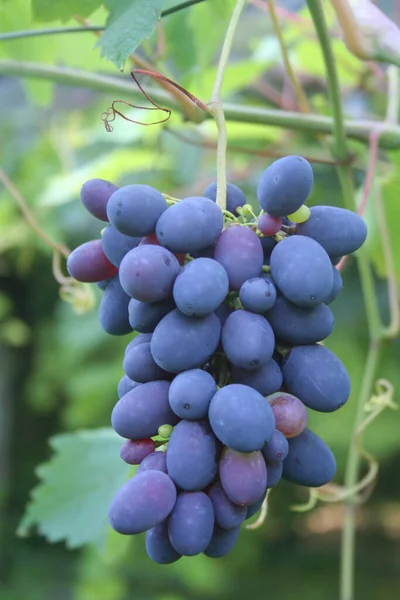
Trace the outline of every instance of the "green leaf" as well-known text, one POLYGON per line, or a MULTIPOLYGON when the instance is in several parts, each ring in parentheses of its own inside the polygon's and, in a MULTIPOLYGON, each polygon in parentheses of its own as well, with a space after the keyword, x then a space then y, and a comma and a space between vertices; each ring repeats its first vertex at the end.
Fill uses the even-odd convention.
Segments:
POLYGON ((17 532, 21 536, 28 535, 32 527, 36 526, 39 532, 46 537, 49 542, 56 542, 64 540, 68 548, 76 548, 88 543, 104 546, 107 533, 107 515, 109 503, 117 490, 125 481, 130 468, 120 459, 119 452, 121 440, 110 427, 94 430, 87 430, 55 436, 49 440, 54 453, 50 462, 40 465, 36 472, 41 481, 37 487, 32 491, 31 498, 17 532))
POLYGON ((85 18, 91 15, 102 4, 102 0, 32 0, 32 6, 33 18, 38 21, 50 21, 59 20, 65 22, 77 15, 85 18))
POLYGON ((142 41, 150 36, 160 16, 164 0, 105 0, 104 4, 110 10, 110 14, 106 24, 106 29, 96 45, 101 48, 101 55, 114 63, 117 67, 122 68, 127 58, 139 45, 142 41))

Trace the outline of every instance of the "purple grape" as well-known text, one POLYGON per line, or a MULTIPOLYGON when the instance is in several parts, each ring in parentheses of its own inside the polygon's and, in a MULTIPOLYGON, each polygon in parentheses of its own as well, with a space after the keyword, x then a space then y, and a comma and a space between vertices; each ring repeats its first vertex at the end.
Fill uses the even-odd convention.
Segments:
POLYGON ((162 214, 168 207, 166 201, 160 192, 148 185, 136 184, 123 186, 110 197, 107 207, 107 215, 109 220, 116 229, 122 233, 129 236, 140 237, 146 236, 154 232, 156 227, 156 223, 162 214))
POLYGON ((240 452, 249 452, 262 449, 264 444, 270 440, 275 426, 275 420, 271 408, 266 400, 255 390, 247 386, 239 384, 232 384, 221 388, 214 396, 210 403, 209 414, 210 424, 215 434, 222 443, 240 452))
POLYGON ((239 294, 240 299, 244 308, 249 311, 262 314, 271 309, 276 301, 277 293, 271 278, 265 276, 248 279, 242 285, 239 294))
POLYGON ((250 505, 258 501, 266 489, 267 483, 267 471, 264 459, 260 451, 246 453, 238 452, 230 448, 225 447, 222 452, 219 468, 219 473, 222 486, 229 499, 236 504, 241 505, 250 505))
POLYGON ((210 358, 217 349, 220 339, 221 324, 218 318, 213 314, 200 318, 189 317, 183 314, 176 308, 163 318, 155 329, 151 342, 151 351, 154 359, 159 366, 169 372, 176 373, 203 366, 210 358))
POLYGON ((288 442, 286 438, 279 430, 275 429, 272 436, 270 440, 264 447, 262 450, 262 453, 266 461, 273 461, 277 462, 282 461, 286 458, 289 448, 288 442))
POLYGON ((181 558, 181 555, 175 551, 169 539, 168 530, 168 525, 165 521, 147 531, 146 536, 146 551, 151 560, 159 564, 170 564, 175 562, 181 558))
POLYGON ((231 289, 239 290, 244 281, 253 277, 257 277, 261 271, 263 263, 263 249, 259 238, 252 230, 246 227, 236 225, 230 227, 222 232, 216 243, 214 253, 214 259, 218 261, 225 269, 229 278, 229 285, 231 289))
POLYGON ((331 481, 336 471, 336 464, 335 459, 331 451, 321 438, 319 437, 309 429, 305 429, 300 435, 289 440, 289 452, 287 457, 283 463, 283 477, 288 480, 299 485, 310 487, 319 487, 331 481))
POLYGON ((207 421, 181 421, 174 429, 169 439, 166 457, 168 473, 177 486, 186 491, 200 491, 212 482, 217 472, 220 446, 209 426, 207 421))
POLYGON ((139 440, 127 440, 121 448, 120 453, 121 458, 128 464, 133 465, 139 465, 145 457, 154 452, 155 448, 154 441, 150 438, 139 440))
POLYGON ((223 215, 219 207, 213 202, 207 198, 201 197, 189 197, 169 207, 158 220, 156 228, 156 234, 158 239, 161 244, 172 252, 185 253, 195 252, 203 249, 213 244, 221 233, 223 226, 223 215))
POLYGON ((204 551, 210 543, 212 537, 214 526, 214 515, 212 503, 206 494, 202 492, 185 492, 178 495, 175 506, 169 519, 169 536, 172 546, 179 554, 187 556, 194 556, 204 551))
POLYGON ((270 405, 275 418, 276 429, 282 433, 287 438, 291 438, 300 434, 306 427, 308 420, 308 414, 305 406, 302 401, 298 398, 286 392, 276 392, 266 398, 270 405))
POLYGON ((96 178, 86 181, 81 188, 80 197, 83 204, 88 212, 100 220, 108 222, 107 209, 108 201, 112 194, 119 189, 117 186, 106 180, 96 178))
MULTIPOLYGON (((265 489, 262 495, 257 502, 247 506, 247 512, 245 520, 249 519, 250 518, 254 515, 260 510, 263 503, 265 499, 267 493, 267 489, 265 489)), ((268 474, 267 477, 268 479, 268 474)))
POLYGON ((101 241, 103 250, 110 262, 118 268, 123 258, 127 253, 129 251, 140 244, 141 238, 127 236, 121 233, 112 225, 108 225, 103 232, 101 241))
POLYGON ((329 256, 339 256, 351 254, 357 250, 364 242, 367 236, 367 227, 365 222, 360 216, 353 212, 339 207, 329 206, 315 206, 310 209, 311 213, 309 218, 306 222, 298 224, 296 230, 297 234, 306 236, 312 238, 317 242, 325 249, 329 256))
POLYGON ((118 275, 115 275, 105 290, 100 303, 99 312, 99 321, 102 328, 110 335, 124 335, 130 333, 132 329, 129 323, 128 312, 129 297, 122 288, 119 279, 118 275))
POLYGON ((119 272, 121 284, 128 295, 137 300, 144 302, 154 302, 166 299, 171 295, 174 281, 180 270, 179 262, 174 255, 166 249, 155 245, 143 245, 133 249, 126 254, 121 263, 119 272))
POLYGON ((222 345, 226 356, 232 365, 250 370, 254 370, 267 363, 273 354, 275 341, 273 332, 268 322, 263 316, 254 314, 244 310, 238 310, 229 315, 222 329, 222 345))
POLYGON ((215 525, 211 540, 204 552, 205 555, 210 558, 220 558, 227 555, 234 547, 237 541, 240 531, 240 525, 230 529, 223 529, 215 525))
POLYGON ((68 257, 67 262, 67 269, 70 275, 75 279, 82 282, 93 283, 112 278, 118 272, 118 268, 113 265, 108 259, 104 253, 102 246, 101 240, 92 240, 81 245, 74 249, 68 257))
POLYGON ((333 286, 330 294, 326 300, 325 301, 326 304, 329 304, 333 302, 336 298, 343 288, 343 283, 341 275, 339 271, 333 266, 332 268, 333 276, 333 286))
POLYGON ((211 487, 208 494, 213 504, 216 525, 224 529, 230 529, 239 526, 245 519, 247 512, 246 507, 235 504, 230 500, 224 491, 220 482, 215 482, 211 487))
POLYGON ((267 472, 268 488, 269 489, 275 486, 281 480, 283 472, 283 461, 266 461, 267 472))
POLYGON ((318 344, 313 345, 295 346, 284 359, 282 368, 284 384, 290 393, 298 397, 307 407, 323 412, 332 412, 343 406, 348 400, 350 393, 350 378, 342 362, 327 348, 318 344))
POLYGON ((119 533, 129 535, 140 533, 145 531, 164 521, 174 508, 176 501, 176 489, 171 479, 165 474, 159 471, 146 471, 136 475, 124 484, 114 496, 109 509, 109 521, 113 529, 119 533))
POLYGON ((152 337, 152 333, 139 333, 130 341, 125 350, 125 355, 133 348, 143 343, 150 342, 152 337))
POLYGON ((279 232, 282 226, 282 218, 278 217, 274 217, 267 213, 263 213, 258 219, 257 226, 258 228, 264 236, 274 236, 278 232, 279 232))
POLYGON ((178 374, 172 381, 169 392, 169 402, 172 409, 180 418, 188 420, 195 420, 207 418, 210 401, 218 389, 213 377, 205 371, 200 369, 192 369, 178 374))
POLYGON ((145 383, 158 380, 168 380, 170 374, 160 368, 154 360, 151 351, 151 346, 150 341, 136 346, 126 353, 123 363, 123 368, 126 374, 131 379, 140 383, 145 383))
POLYGON ((136 382, 131 380, 127 375, 124 375, 121 379, 118 385, 118 397, 120 398, 140 384, 136 382))
POLYGON ((307 160, 299 156, 289 155, 275 161, 265 170, 260 179, 257 191, 258 200, 262 208, 268 213, 273 216, 280 217, 290 215, 298 210, 306 201, 312 189, 313 183, 313 173, 312 168, 307 160))
POLYGON ((168 400, 169 382, 165 381, 152 381, 136 387, 120 399, 114 408, 112 414, 112 425, 116 432, 123 437, 130 439, 143 439, 157 435, 159 427, 164 424, 176 425, 178 418, 171 409, 168 400))
POLYGON ((317 242, 310 238, 298 235, 292 235, 279 242, 272 252, 270 264, 272 279, 287 299, 294 304, 301 307, 310 307, 322 303, 329 297, 333 284, 332 266, 328 254, 317 242))
POLYGON ((258 391, 261 395, 266 396, 278 391, 281 387, 283 378, 280 367, 274 359, 269 359, 267 363, 255 370, 250 371, 239 367, 232 367, 231 372, 232 378, 234 382, 246 385, 258 391))
POLYGON ((139 465, 136 472, 138 474, 142 472, 152 470, 161 471, 167 474, 166 459, 166 453, 162 451, 155 451, 150 454, 143 459, 139 465))
POLYGON ((198 258, 188 263, 181 271, 175 281, 173 289, 173 294, 176 305, 180 311, 189 316, 193 316, 200 317, 208 315, 218 308, 225 298, 228 292, 229 286, 228 276, 224 268, 216 261, 210 258, 198 258))
POLYGON ((175 303, 171 297, 161 301, 149 303, 136 300, 132 298, 129 303, 128 309, 129 319, 132 329, 144 333, 152 333, 162 318, 175 308, 175 303))

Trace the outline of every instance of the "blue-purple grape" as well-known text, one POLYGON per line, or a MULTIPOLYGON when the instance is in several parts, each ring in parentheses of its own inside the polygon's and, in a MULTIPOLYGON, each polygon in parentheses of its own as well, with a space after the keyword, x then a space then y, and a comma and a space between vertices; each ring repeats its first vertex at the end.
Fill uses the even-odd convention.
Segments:
POLYGON ((155 232, 156 224, 163 212, 167 210, 167 203, 162 194, 150 186, 141 184, 134 184, 125 186, 116 191, 110 198, 107 205, 107 215, 110 222, 117 230, 126 235, 136 237, 142 237, 155 232))
POLYGON ((214 514, 212 502, 204 492, 184 492, 179 494, 174 508, 169 519, 169 523, 168 527, 171 544, 178 553, 185 556, 194 556, 204 551, 211 542, 214 526, 214 514))
POLYGON ((247 386, 239 384, 232 384, 221 388, 214 396, 211 401, 209 411, 209 418, 210 424, 217 438, 224 444, 240 452, 250 452, 262 449, 265 443, 269 441, 275 428, 275 420, 271 408, 266 400, 255 390, 247 386))
POLYGON ((261 452, 259 451, 247 453, 238 452, 230 448, 225 447, 222 452, 219 467, 219 475, 222 486, 226 494, 231 501, 236 504, 246 506, 257 502, 263 494, 267 485, 267 471, 265 462, 261 452))
POLYGON ((322 439, 309 429, 305 429, 300 435, 289 440, 289 452, 287 457, 283 463, 283 478, 299 485, 310 487, 319 487, 326 484, 334 477, 336 470, 336 461, 331 451, 322 439))
POLYGON ((214 529, 210 543, 204 551, 205 555, 210 558, 220 558, 227 555, 228 553, 232 551, 237 541, 240 531, 240 526, 229 529, 225 529, 221 528, 216 525, 214 529))
POLYGON ((207 418, 210 401, 218 389, 213 377, 206 371, 199 369, 192 369, 178 374, 172 381, 169 391, 169 400, 171 408, 180 418, 188 420, 197 420, 207 418))
POLYGON ((129 303, 128 309, 129 321, 133 330, 143 333, 152 333, 162 318, 175 308, 175 303, 172 298, 167 298, 158 302, 151 302, 153 303, 143 302, 132 298, 129 303))
POLYGON ((138 246, 142 238, 138 237, 133 237, 125 235, 119 232, 114 226, 110 224, 103 231, 101 240, 103 251, 111 263, 117 267, 119 267, 122 260, 127 253, 132 249, 138 246))
POLYGON ((215 482, 211 487, 208 494, 213 504, 216 525, 224 529, 230 529, 239 526, 245 519, 247 512, 246 507, 235 504, 229 499, 222 487, 221 482, 215 482))
POLYGON ((166 457, 166 453, 162 451, 155 451, 150 454, 143 459, 139 465, 136 472, 138 474, 145 471, 152 470, 161 471, 167 474, 166 457))
POLYGON ((243 368, 250 370, 256 369, 267 363, 273 355, 275 340, 273 331, 267 320, 263 316, 243 310, 238 310, 229 315, 222 329, 222 345, 227 358, 233 366, 243 368))
POLYGON ((118 396, 120 398, 140 384, 132 380, 126 375, 124 375, 120 380, 117 390, 118 396))
MULTIPOLYGON (((246 204, 246 198, 243 192, 240 188, 235 185, 231 183, 227 183, 226 188, 226 210, 234 214, 238 214, 237 213, 236 209, 246 204)), ((217 182, 212 182, 214 183, 209 184, 204 192, 204 196, 215 202, 217 195, 217 182)))
POLYGON ((82 202, 88 212, 100 220, 108 222, 107 207, 110 196, 119 189, 117 186, 110 182, 102 179, 95 178, 89 180, 84 183, 81 189, 80 196, 82 202))
POLYGON ((132 331, 128 317, 128 307, 130 299, 121 286, 117 273, 112 279, 106 289, 101 299, 98 316, 101 327, 110 335, 126 335, 132 331))
POLYGON ((223 230, 216 243, 214 251, 214 259, 218 261, 225 269, 228 275, 230 289, 239 290, 241 286, 246 280, 260 275, 263 263, 263 249, 259 237, 249 228, 236 225, 223 230))
POLYGON ((228 293, 229 285, 228 275, 222 265, 216 261, 210 258, 198 258, 188 263, 181 271, 176 278, 173 289, 173 294, 176 305, 180 311, 189 316, 203 317, 215 311, 223 301, 228 293))
POLYGON ((281 388, 283 380, 282 372, 279 366, 275 360, 271 358, 263 365, 257 369, 251 371, 238 367, 232 367, 231 372, 232 378, 234 383, 239 383, 250 387, 258 391, 263 396, 269 395, 277 391, 281 388))
POLYGON ((168 531, 168 526, 167 522, 162 522, 148 530, 146 534, 146 542, 145 540, 146 551, 151 560, 158 564, 170 564, 176 562, 181 556, 173 547, 170 541, 168 531))
POLYGON ((119 533, 129 535, 140 533, 145 531, 164 521, 174 508, 176 501, 176 489, 171 479, 166 474, 159 471, 146 471, 136 475, 124 484, 114 496, 109 509, 109 521, 113 529, 119 533))
POLYGON ((123 362, 123 368, 126 374, 131 379, 140 383, 145 383, 162 379, 166 380, 169 378, 169 374, 161 368, 159 366, 154 360, 151 351, 151 346, 150 341, 136 346, 126 353, 123 362))
POLYGON ((288 442, 286 438, 279 430, 275 429, 271 438, 269 442, 263 447, 262 452, 263 456, 266 461, 274 461, 276 462, 283 461, 287 456, 289 448, 288 442))
POLYGON ((275 303, 277 294, 276 289, 271 279, 265 275, 261 277, 257 277, 246 280, 242 285, 239 292, 239 296, 242 304, 245 309, 254 313, 262 314, 271 309, 275 303))

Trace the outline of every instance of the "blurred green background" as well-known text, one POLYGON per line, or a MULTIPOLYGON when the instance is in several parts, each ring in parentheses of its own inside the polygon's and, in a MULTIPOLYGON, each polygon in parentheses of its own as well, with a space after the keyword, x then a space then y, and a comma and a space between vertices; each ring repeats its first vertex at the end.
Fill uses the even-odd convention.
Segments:
MULTIPOLYGON (((305 490, 283 482, 272 492, 267 522, 255 532, 243 529, 236 548, 228 557, 215 561, 202 556, 182 560, 171 566, 156 566, 145 555, 143 535, 130 540, 112 534, 105 523, 107 502, 127 474, 118 457, 118 443, 108 429, 127 339, 113 339, 101 331, 96 312, 101 293, 94 285, 95 307, 81 316, 59 297, 59 286, 52 276, 52 252, 27 224, 9 191, 0 185, 0 600, 191 600, 238 600, 244 598, 331 600, 338 598, 338 576, 342 506, 322 503, 309 513, 294 513, 290 506, 307 501, 305 490), (38 484, 38 476, 52 481, 40 492, 40 509, 29 512, 22 527, 26 537, 15 536, 32 488, 38 484), (62 458, 35 474, 35 468, 53 457, 47 438, 58 434, 52 445, 62 458)), ((90 177, 101 177, 119 184, 145 182, 175 197, 200 194, 216 176, 215 153, 216 134, 213 123, 190 124, 174 113, 167 126, 143 127, 117 119, 113 133, 106 133, 100 116, 117 96, 30 79, 0 75, 0 166, 20 191, 45 232, 71 248, 99 236, 102 225, 86 213, 79 201, 80 186, 90 177)), ((387 410, 374 422, 364 437, 365 446, 380 462, 380 472, 375 491, 359 512, 356 570, 357 598, 390 600, 400 597, 400 414, 387 410)), ((169 17, 136 52, 206 102, 210 97, 218 53, 233 5, 231 0, 210 0, 169 17)), ((296 109, 294 96, 284 72, 280 52, 263 2, 251 2, 242 17, 224 87, 224 99, 238 104, 296 109)), ((252 204, 259 176, 273 158, 254 154, 257 150, 273 156, 299 152, 313 161, 315 185, 310 204, 342 205, 336 171, 316 136, 271 127, 229 122, 228 178, 243 189, 252 204)), ((343 292, 332 306, 337 326, 326 344, 344 361, 352 380, 352 399, 336 414, 310 414, 311 427, 330 445, 338 461, 337 483, 341 484, 367 349, 368 333, 356 265, 353 257, 345 264, 343 292)), ((0 58, 74 67, 124 78, 112 63, 101 58, 91 33, 0 42, 0 58)), ((338 29, 329 6, 327 10, 347 118, 384 118, 387 92, 384 66, 363 64, 349 54, 338 35, 338 29)), ((281 14, 284 33, 296 71, 316 113, 329 114, 323 63, 307 10, 281 14)), ((400 151, 380 152, 376 179, 383 195, 398 282, 400 278, 400 151)), ((368 243, 382 314, 387 315, 385 267, 372 203, 365 214, 370 230, 368 243)), ((0 1, 0 32, 44 26, 32 20, 29 0, 0 1)), ((378 372, 400 390, 400 340, 386 344, 378 372)), ((361 190, 369 151, 364 144, 350 143, 356 157, 354 177, 361 190)), ((399 19, 398 2, 379 3, 389 14, 399 19)), ((89 17, 93 24, 103 24, 107 13, 102 7, 89 17)), ((151 120, 147 112, 127 109, 131 119, 151 120)), ((285 10, 300 11, 302 1, 284 3, 285 10)))

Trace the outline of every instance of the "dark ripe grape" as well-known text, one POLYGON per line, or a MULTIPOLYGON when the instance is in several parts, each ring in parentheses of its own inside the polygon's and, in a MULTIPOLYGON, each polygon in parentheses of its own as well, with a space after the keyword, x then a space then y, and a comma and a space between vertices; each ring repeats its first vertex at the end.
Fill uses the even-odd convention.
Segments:
POLYGON ((169 378, 169 374, 157 365, 153 358, 151 351, 151 346, 150 341, 136 346, 126 353, 123 363, 123 369, 129 378, 140 383, 145 383, 158 380, 165 380, 169 378))
POLYGON ((350 393, 350 378, 342 362, 327 348, 318 344, 305 346, 298 346, 291 349, 288 355, 284 357, 282 369, 284 384, 289 392, 299 398, 308 407, 321 412, 332 412, 343 406, 348 400, 350 393))
POLYGON ((216 350, 220 340, 221 325, 219 319, 213 314, 200 318, 189 317, 183 314, 176 308, 163 318, 155 329, 151 342, 151 350, 154 359, 160 367, 172 373, 177 373, 190 369, 200 367, 206 363, 216 350))
MULTIPOLYGON (((245 520, 249 519, 250 518, 258 512, 259 512, 264 501, 267 493, 267 489, 266 488, 264 492, 258 501, 252 504, 247 506, 247 511, 245 520)), ((268 474, 267 477, 268 479, 268 474)))
POLYGON ((217 390, 217 386, 213 377, 206 371, 199 369, 192 369, 178 374, 172 381, 169 391, 169 402, 172 409, 180 418, 188 420, 195 420, 207 418, 209 406, 211 400, 217 390))
POLYGON ((238 290, 247 279, 258 276, 260 274, 263 263, 263 249, 259 238, 251 229, 237 225, 230 227, 222 232, 216 243, 214 253, 214 259, 218 261, 225 269, 228 275, 230 288, 238 290))
POLYGON ((222 326, 224 325, 228 317, 233 311, 233 310, 229 305, 224 302, 222 303, 221 303, 219 307, 214 311, 216 316, 218 317, 220 321, 222 326))
POLYGON ((111 280, 112 279, 107 279, 99 282, 95 282, 95 285, 100 289, 103 291, 106 289, 111 280))
POLYGON ((274 487, 281 480, 283 473, 283 461, 268 461, 267 459, 266 463, 267 471, 268 489, 274 487))
POLYGON ((276 392, 266 398, 272 409, 275 418, 276 428, 279 431, 287 438, 291 438, 300 434, 306 427, 308 420, 308 413, 302 401, 289 393, 283 392, 276 392))
POLYGON ((351 254, 361 247, 367 236, 367 227, 364 220, 360 216, 353 212, 342 208, 330 206, 315 206, 310 209, 311 213, 310 218, 305 222, 297 225, 296 234, 307 236, 318 242, 326 251, 331 256, 339 256, 351 254))
POLYGON ((161 471, 167 474, 166 457, 166 453, 162 451, 155 451, 150 454, 144 458, 138 467, 136 473, 138 474, 142 472, 152 470, 161 471))
POLYGON ((121 448, 120 453, 121 458, 128 464, 133 465, 139 465, 144 458, 155 451, 155 446, 154 441, 150 438, 139 440, 127 440, 121 448))
POLYGON ((281 388, 283 379, 281 369, 275 360, 269 359, 266 364, 255 370, 249 371, 245 369, 234 367, 231 369, 231 373, 233 381, 250 387, 258 391, 261 395, 265 396, 273 393, 277 391, 281 388))
POLYGON ((152 381, 136 387, 121 398, 114 408, 112 414, 112 425, 116 432, 121 436, 130 439, 141 439, 150 437, 157 435, 159 427, 164 424, 176 425, 178 418, 171 409, 168 400, 169 382, 165 381, 152 381))
POLYGON ((235 528, 243 522, 247 513, 246 507, 235 504, 230 500, 224 491, 220 482, 215 482, 211 487, 208 494, 213 504, 216 525, 224 529, 228 529, 235 528))
POLYGON ((207 421, 181 421, 174 429, 169 440, 166 455, 168 473, 177 486, 186 491, 200 491, 212 482, 217 472, 220 446, 209 426, 207 421))
POLYGON ((230 448, 225 447, 222 452, 219 468, 220 481, 225 492, 229 499, 236 504, 241 505, 250 505, 260 499, 266 489, 267 483, 267 472, 264 459, 260 451, 247 453, 237 452, 230 448))
POLYGON ((132 331, 128 317, 128 305, 130 299, 121 286, 118 275, 115 275, 105 290, 100 303, 98 318, 101 326, 109 335, 124 335, 132 331))
POLYGON ((290 215, 298 210, 306 201, 311 192, 313 184, 313 173, 312 168, 307 160, 299 156, 290 155, 279 159, 275 161, 265 170, 260 179, 257 190, 257 198, 263 210, 273 216, 280 217, 290 215))
POLYGON ((223 225, 223 214, 219 207, 213 202, 207 198, 201 197, 189 197, 169 207, 157 222, 156 231, 157 237, 161 244, 173 252, 186 253, 194 252, 205 248, 214 243, 222 231, 223 225))
POLYGON ((179 264, 175 256, 166 249, 159 246, 145 245, 132 249, 123 259, 120 266, 120 275, 121 285, 129 296, 143 302, 154 302, 166 299, 171 295, 174 282, 180 270, 179 264))
POLYGON ((324 339, 330 335, 334 326, 334 317, 332 312, 326 304, 320 304, 316 306, 306 308, 297 306, 292 303, 283 296, 280 296, 274 305, 265 315, 272 328, 277 339, 285 344, 293 345, 310 344, 315 343, 324 339))
POLYGON ((171 514, 168 527, 170 540, 172 545, 177 552, 186 556, 194 556, 204 551, 210 543, 214 527, 214 516, 213 507, 211 501, 205 493, 201 492, 185 492, 178 495, 175 506, 171 514))
POLYGON ((171 512, 175 505, 176 499, 176 488, 172 481, 166 474, 159 471, 146 471, 136 475, 124 484, 114 496, 109 509, 109 522, 113 529, 119 533, 129 535, 141 533, 162 522, 171 512))
POLYGON ((257 226, 258 228, 264 236, 274 236, 281 229, 282 225, 282 219, 279 217, 275 217, 267 213, 263 213, 258 219, 257 226))
POLYGON ((137 246, 142 238, 128 236, 121 233, 112 225, 108 225, 103 232, 101 241, 103 250, 110 262, 118 268, 123 258, 127 253, 129 251, 137 246))
POLYGON ((270 266, 273 280, 287 299, 298 306, 303 307, 310 307, 324 302, 328 297, 332 289, 333 281, 332 267, 329 257, 323 248, 313 240, 304 236, 292 235, 279 242, 272 252, 270 266))
POLYGON ((133 329, 142 333, 152 333, 162 318, 175 308, 175 303, 173 299, 169 298, 156 302, 149 303, 140 301, 132 298, 129 303, 128 309, 129 319, 132 329, 133 329))
POLYGON ((321 438, 309 429, 305 429, 300 435, 289 440, 289 452, 287 457, 283 463, 283 478, 300 485, 308 487, 319 487, 326 484, 334 477, 336 470, 336 461, 331 451, 321 438))
POLYGON ((80 196, 81 200, 87 211, 100 220, 108 222, 107 209, 108 201, 112 194, 119 189, 119 188, 110 182, 102 179, 96 178, 86 181, 81 188, 80 196))
POLYGON ((244 368, 250 370, 256 369, 268 362, 272 355, 275 341, 273 332, 268 322, 263 316, 254 314, 244 310, 240 310, 232 313, 227 319, 222 329, 222 334, 221 338, 224 351, 228 359, 234 366, 244 368))
POLYGON ((166 522, 162 522, 146 532, 146 551, 151 560, 159 564, 170 564, 176 562, 182 556, 175 551, 169 539, 168 530, 168 525, 166 522))
POLYGON ((148 342, 150 342, 152 337, 152 333, 140 333, 137 335, 130 341, 125 350, 125 356, 130 350, 138 345, 148 342))
POLYGON ((220 558, 227 555, 234 548, 240 532, 240 525, 230 529, 223 529, 215 525, 211 540, 204 552, 205 555, 210 558, 220 558))
MULTIPOLYGON (((246 198, 242 190, 235 185, 231 183, 227 183, 226 190, 226 210, 234 214, 237 214, 236 209, 246 204, 246 198)), ((217 192, 217 182, 212 182, 214 183, 209 184, 204 192, 204 196, 215 202, 216 202, 217 192)))
MULTIPOLYGON (((264 257, 264 262, 265 258, 270 256, 272 252, 272 251, 277 244, 278 242, 272 237, 262 237, 264 238, 259 238, 262 246, 264 257)), ((266 264, 265 262, 263 263, 266 264)))
POLYGON ((108 259, 104 253, 102 246, 101 240, 92 240, 75 248, 68 257, 67 262, 67 269, 70 275, 75 279, 82 282, 92 283, 102 281, 111 278, 119 271, 108 259))
POLYGON ((137 184, 123 186, 110 197, 107 207, 107 213, 109 220, 117 230, 126 235, 137 237, 149 235, 155 231, 156 224, 162 213, 168 209, 167 203, 162 194, 155 189, 147 185, 137 184))
POLYGON ((336 298, 343 288, 343 283, 342 278, 339 271, 333 266, 333 286, 330 294, 324 303, 328 304, 332 303, 336 298))
POLYGON ((330 257, 332 265, 335 266, 339 264, 343 257, 344 256, 332 256, 330 257))
POLYGON ((239 384, 231 384, 222 388, 216 393, 211 401, 209 411, 209 418, 210 424, 215 434, 222 443, 240 452, 249 452, 262 449, 265 443, 270 440, 275 426, 275 420, 271 408, 266 400, 255 390, 247 386, 239 384))
POLYGON ((173 293, 174 299, 179 310, 188 316, 193 316, 200 317, 208 315, 218 308, 225 298, 229 289, 228 275, 222 265, 216 261, 210 258, 199 258, 189 262, 181 271, 174 282, 173 293))
POLYGON ((121 379, 118 385, 118 397, 120 398, 126 394, 128 392, 136 387, 140 384, 132 380, 126 375, 124 375, 121 379))
POLYGON ((275 304, 277 293, 271 278, 265 276, 247 279, 241 286, 239 294, 240 299, 244 308, 249 311, 262 314, 269 310, 275 304))
POLYGON ((279 430, 275 429, 271 438, 269 442, 263 447, 262 452, 263 456, 266 461, 273 461, 278 462, 283 461, 286 457, 288 453, 289 447, 288 442, 285 436, 279 430))

